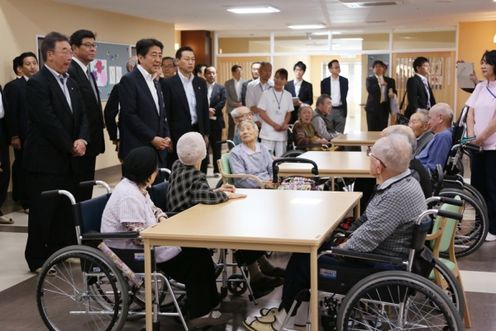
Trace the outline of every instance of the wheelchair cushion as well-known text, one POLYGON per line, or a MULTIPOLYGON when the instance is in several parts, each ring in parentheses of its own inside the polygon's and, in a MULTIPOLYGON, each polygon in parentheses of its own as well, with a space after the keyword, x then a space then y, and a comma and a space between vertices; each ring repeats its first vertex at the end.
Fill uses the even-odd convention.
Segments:
POLYGON ((165 212, 166 210, 167 195, 169 182, 161 182, 161 183, 151 186, 148 190, 151 199, 155 205, 165 212))
POLYGON ((78 203, 79 213, 79 218, 81 230, 81 234, 92 232, 100 232, 101 222, 103 212, 107 202, 110 197, 110 194, 104 194, 106 195, 99 196, 95 198, 78 203))

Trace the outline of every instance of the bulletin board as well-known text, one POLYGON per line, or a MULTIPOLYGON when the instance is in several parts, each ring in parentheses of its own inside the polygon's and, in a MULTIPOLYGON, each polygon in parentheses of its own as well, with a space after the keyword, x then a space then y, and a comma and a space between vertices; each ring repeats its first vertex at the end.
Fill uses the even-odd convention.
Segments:
POLYGON ((97 42, 98 47, 97 50, 97 55, 94 61, 90 62, 90 69, 96 81, 102 101, 106 101, 114 85, 119 82, 121 78, 126 72, 126 66, 128 59, 130 56, 130 45, 116 44, 113 43, 97 42))
MULTIPOLYGON (((97 41, 97 52, 96 59, 90 63, 90 69, 97 83, 100 95, 102 101, 106 101, 114 85, 119 82, 121 77, 126 73, 126 65, 132 51, 133 46, 129 45, 103 42, 97 41)), ((36 37, 39 60, 41 67, 43 64, 41 54, 41 44, 44 39, 44 36, 37 35, 36 37)))

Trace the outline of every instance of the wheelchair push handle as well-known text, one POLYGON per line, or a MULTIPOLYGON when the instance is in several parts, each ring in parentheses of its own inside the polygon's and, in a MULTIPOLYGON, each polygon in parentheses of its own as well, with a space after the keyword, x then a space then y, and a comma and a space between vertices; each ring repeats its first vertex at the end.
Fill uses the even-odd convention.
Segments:
POLYGON ((303 163, 310 164, 313 166, 312 167, 311 171, 313 175, 318 176, 319 174, 317 163, 312 160, 307 159, 298 157, 283 157, 285 158, 280 158, 273 161, 272 165, 273 171, 273 182, 277 182, 278 179, 279 165, 283 163, 303 163))
POLYGON ((62 195, 67 197, 70 201, 72 206, 76 204, 76 200, 72 193, 66 190, 47 190, 49 191, 45 191, 41 192, 41 197, 46 198, 53 198, 59 196, 57 195, 62 195))
POLYGON ((82 187, 96 186, 100 186, 104 187, 107 193, 111 193, 111 189, 109 185, 105 182, 100 180, 87 180, 89 181, 84 181, 79 183, 79 186, 82 187))
POLYGON ((458 199, 442 196, 433 196, 435 197, 428 198, 426 201, 428 205, 429 205, 435 202, 439 202, 448 204, 456 206, 462 206, 464 202, 460 199, 458 199))
POLYGON ((459 213, 449 211, 445 210, 438 210, 437 213, 438 216, 445 217, 458 220, 459 221, 461 221, 463 219, 463 215, 459 213))

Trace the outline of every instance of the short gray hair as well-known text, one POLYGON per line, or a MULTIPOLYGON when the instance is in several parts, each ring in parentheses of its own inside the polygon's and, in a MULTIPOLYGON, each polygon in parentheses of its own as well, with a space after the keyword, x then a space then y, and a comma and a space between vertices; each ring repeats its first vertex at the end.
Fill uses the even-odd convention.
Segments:
POLYGON ((419 120, 424 124, 427 124, 429 120, 429 111, 425 109, 419 109, 413 114, 411 115, 413 116, 417 115, 419 116, 419 120))
POLYGON ((256 123, 252 120, 245 120, 241 121, 238 125, 241 130, 241 127, 245 125, 249 125, 253 127, 258 133, 259 129, 256 123))
POLYGON ((392 134, 381 138, 376 141, 371 150, 372 154, 382 161, 386 167, 394 173, 399 174, 408 169, 412 154, 411 145, 404 134, 392 134))
POLYGON ((126 68, 128 72, 131 72, 138 63, 137 57, 135 56, 133 56, 129 58, 126 65, 126 68))
POLYGON ((445 123, 449 128, 452 124, 454 114, 449 104, 445 103, 437 103, 429 110, 429 114, 436 112, 440 114, 445 122, 445 123))
POLYGON ((404 135, 408 140, 412 148, 412 152, 416 150, 417 145, 417 141, 414 133, 412 129, 409 127, 405 125, 393 125, 386 128, 382 131, 382 136, 389 136, 393 134, 395 134, 404 135))
POLYGON ((237 119, 235 118, 240 117, 243 115, 251 112, 251 111, 248 107, 244 106, 240 106, 232 110, 230 114, 233 119, 237 119))

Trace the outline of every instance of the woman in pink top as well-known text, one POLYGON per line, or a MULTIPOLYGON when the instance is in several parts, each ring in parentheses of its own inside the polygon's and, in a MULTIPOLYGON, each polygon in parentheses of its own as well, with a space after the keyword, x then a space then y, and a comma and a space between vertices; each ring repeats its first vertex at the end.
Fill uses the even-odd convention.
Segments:
POLYGON ((485 79, 478 84, 466 103, 470 108, 467 118, 468 132, 469 137, 475 137, 473 142, 482 147, 482 152, 473 154, 471 158, 471 184, 478 189, 485 199, 488 207, 489 224, 489 232, 485 241, 496 241, 496 50, 490 50, 485 52, 481 60, 481 70, 485 79))

